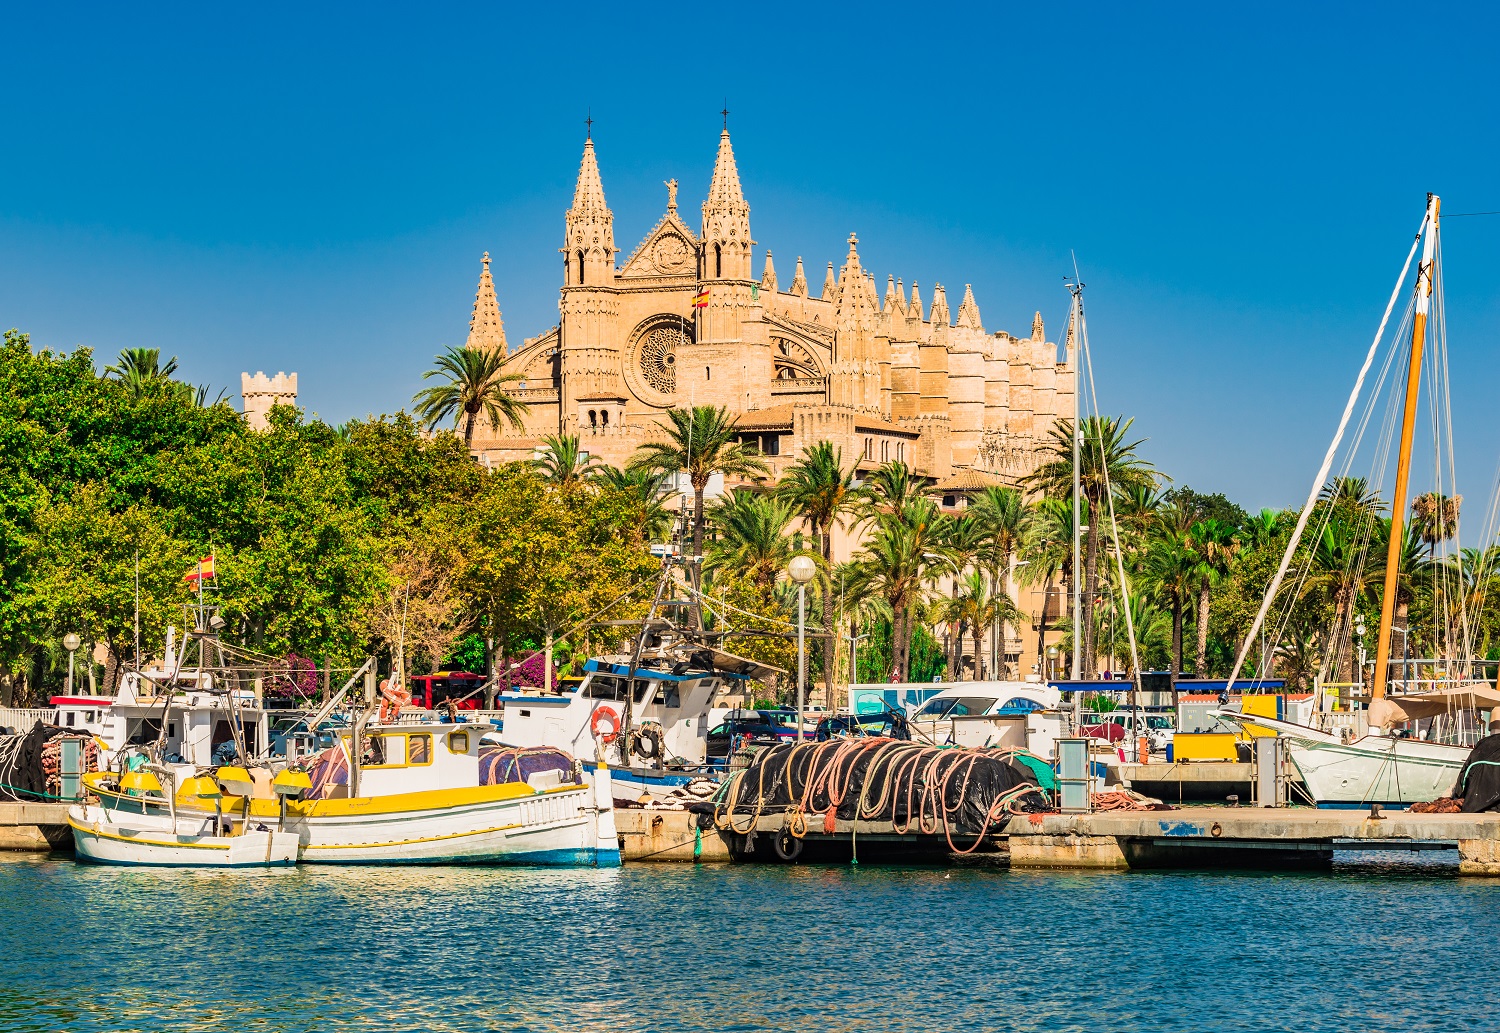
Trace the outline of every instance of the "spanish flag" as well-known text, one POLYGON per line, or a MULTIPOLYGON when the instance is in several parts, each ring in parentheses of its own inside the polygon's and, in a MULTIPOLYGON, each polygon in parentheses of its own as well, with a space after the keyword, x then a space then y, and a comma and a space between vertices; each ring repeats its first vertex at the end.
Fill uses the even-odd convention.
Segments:
POLYGON ((185 576, 185 581, 199 581, 206 578, 210 579, 215 577, 215 567, 213 554, 200 559, 194 569, 189 571, 185 576))
POLYGON ((694 297, 692 303, 694 307, 703 308, 707 306, 709 295, 709 287, 703 287, 694 297))

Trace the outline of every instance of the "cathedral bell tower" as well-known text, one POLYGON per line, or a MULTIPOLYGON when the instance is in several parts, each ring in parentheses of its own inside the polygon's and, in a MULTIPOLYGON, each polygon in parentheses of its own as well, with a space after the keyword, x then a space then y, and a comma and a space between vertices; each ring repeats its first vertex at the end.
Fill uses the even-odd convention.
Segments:
POLYGON ((607 205, 590 134, 585 143, 572 205, 567 211, 564 248, 565 283, 560 298, 559 391, 559 433, 577 432, 583 400, 621 396, 619 348, 613 336, 619 312, 612 213, 607 205))
POLYGON ((773 365, 759 294, 760 284, 753 274, 749 208, 741 188, 727 125, 721 134, 708 195, 703 204, 698 259, 698 291, 694 304, 695 322, 694 342, 680 350, 677 363, 677 394, 682 403, 724 405, 736 410, 764 408, 769 404, 773 365))

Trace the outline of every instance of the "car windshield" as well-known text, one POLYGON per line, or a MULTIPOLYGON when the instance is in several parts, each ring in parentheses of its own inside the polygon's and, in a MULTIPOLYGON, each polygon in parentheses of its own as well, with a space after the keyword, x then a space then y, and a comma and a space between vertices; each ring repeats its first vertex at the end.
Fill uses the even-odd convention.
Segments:
POLYGON ((1171 719, 1165 716, 1149 716, 1146 722, 1148 728, 1169 730, 1173 727, 1171 719))
POLYGON ((931 699, 918 713, 917 717, 927 719, 938 719, 950 717, 981 715, 987 713, 996 701, 992 698, 980 697, 948 697, 931 699))

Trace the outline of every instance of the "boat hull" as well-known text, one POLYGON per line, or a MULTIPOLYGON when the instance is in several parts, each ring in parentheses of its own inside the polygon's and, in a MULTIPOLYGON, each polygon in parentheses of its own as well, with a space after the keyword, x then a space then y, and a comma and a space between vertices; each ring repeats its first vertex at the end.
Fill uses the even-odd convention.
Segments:
POLYGON ((1468 747, 1368 734, 1345 744, 1332 735, 1291 723, 1246 714, 1241 720, 1276 731, 1315 803, 1321 808, 1363 808, 1375 804, 1391 808, 1403 808, 1451 794, 1459 773, 1470 752, 1468 747))
POLYGON ((297 862, 300 846, 298 836, 289 832, 251 830, 231 837, 182 831, 181 822, 155 820, 149 816, 114 816, 97 806, 71 808, 69 818, 77 859, 91 863, 119 866, 152 867, 233 868, 290 867, 297 862))
POLYGON ((288 816, 285 827, 300 838, 302 863, 322 864, 513 865, 617 866, 621 861, 611 810, 601 814, 593 805, 593 787, 429 807, 416 806, 379 813, 363 813, 358 801, 317 801, 306 816, 288 816))

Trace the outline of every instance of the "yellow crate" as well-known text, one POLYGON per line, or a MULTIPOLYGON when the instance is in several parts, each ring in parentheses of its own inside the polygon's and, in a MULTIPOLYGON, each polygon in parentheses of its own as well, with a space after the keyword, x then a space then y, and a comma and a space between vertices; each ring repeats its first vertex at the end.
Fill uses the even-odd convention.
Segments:
POLYGON ((1174 735, 1172 742, 1174 761, 1224 761, 1233 762, 1238 759, 1236 747, 1238 736, 1228 732, 1191 733, 1179 732, 1174 735))
POLYGON ((1278 720, 1282 697, 1276 694, 1247 694, 1242 697, 1242 712, 1248 715, 1253 715, 1278 720))

